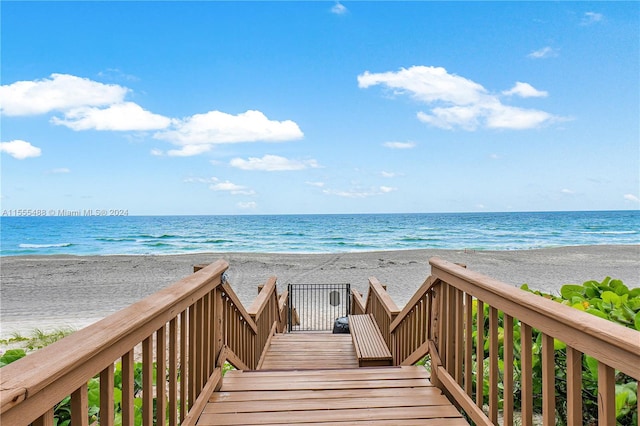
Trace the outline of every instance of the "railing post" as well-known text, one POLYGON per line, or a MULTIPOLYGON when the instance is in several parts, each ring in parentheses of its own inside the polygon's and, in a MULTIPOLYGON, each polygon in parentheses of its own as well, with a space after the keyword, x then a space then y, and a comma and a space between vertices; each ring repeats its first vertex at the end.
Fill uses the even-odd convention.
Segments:
POLYGON ((88 387, 86 383, 79 388, 71 394, 71 421, 73 425, 84 426, 88 426, 88 387))
POLYGON ((430 304, 432 312, 431 313, 431 339, 434 343, 437 349, 439 345, 440 334, 439 330, 440 314, 440 294, 442 286, 442 283, 437 283, 434 287, 430 294, 430 304))
POLYGON ((217 366, 219 361, 218 358, 224 344, 223 341, 223 326, 224 328, 223 319, 223 292, 217 289, 216 289, 214 293, 214 302, 215 306, 214 313, 214 329, 213 348, 216 364, 217 366))

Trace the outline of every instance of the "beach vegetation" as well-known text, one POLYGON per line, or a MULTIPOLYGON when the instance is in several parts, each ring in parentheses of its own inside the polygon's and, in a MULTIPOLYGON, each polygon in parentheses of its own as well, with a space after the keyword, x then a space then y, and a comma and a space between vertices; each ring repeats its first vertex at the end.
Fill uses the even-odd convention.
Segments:
MULTIPOLYGON (((640 288, 630 289, 621 281, 607 277, 602 281, 590 280, 581 285, 571 284, 562 286, 558 296, 530 289, 526 283, 521 289, 632 329, 640 331, 640 288)), ((0 340, 0 345, 11 348, 0 354, 0 368, 16 361, 31 352, 46 346, 72 333, 73 329, 63 328, 48 333, 36 328, 28 337, 15 332, 9 339, 0 340)), ((638 425, 638 382, 629 376, 616 371, 616 425, 638 425)), ((583 424, 590 425, 597 424, 598 372, 598 361, 585 353, 583 357, 582 376, 583 424)), ((565 343, 555 340, 555 380, 557 425, 565 425, 566 415, 567 379, 566 375, 567 359, 565 343)), ((535 412, 542 412, 542 333, 534 329, 532 351, 534 407, 535 412)), ((521 364, 520 321, 513 319, 514 355, 513 359, 514 409, 520 410, 521 388, 521 364)), ((142 363, 136 362, 134 366, 134 391, 135 425, 142 424, 142 363)), ((94 422, 99 420, 100 393, 100 382, 97 376, 88 382, 89 421, 94 422)), ((115 425, 122 424, 122 363, 116 363, 114 378, 115 425)), ((70 422, 70 397, 66 397, 54 408, 55 426, 68 426, 70 422)), ((483 359, 478 364, 475 351, 473 355, 474 362, 485 370, 483 387, 485 396, 489 393, 489 340, 485 338, 483 359)), ((503 312, 498 313, 499 362, 498 366, 500 379, 504 377, 503 353, 504 333, 503 312)), ((484 336, 488 335, 489 306, 484 304, 484 336)), ((429 370, 431 361, 428 356, 419 362, 429 370)), ((230 363, 224 363, 223 374, 234 368, 230 363)), ((477 318, 478 303, 473 301, 473 316, 477 318)), ((473 336, 475 342, 479 325, 474 323, 473 336)), ((158 367, 154 364, 153 372, 155 381, 158 367)))
MULTIPOLYGON (((15 332, 10 338, 0 340, 0 345, 13 348, 4 351, 0 357, 0 368, 26 356, 31 352, 35 351, 55 342, 72 333, 75 330, 68 328, 61 328, 48 332, 36 328, 27 336, 15 332)), ((141 362, 134 362, 134 425, 142 425, 142 414, 143 366, 141 362)), ((100 379, 98 375, 87 383, 88 393, 88 419, 90 424, 99 421, 100 413, 100 379)), ((122 362, 117 362, 114 369, 114 426, 122 426, 122 362)), ((69 426, 71 422, 71 397, 67 396, 54 407, 54 426, 69 426)), ((225 362, 222 369, 223 376, 228 371, 235 369, 230 363, 225 362)), ((153 382, 156 383, 157 371, 157 364, 153 363, 153 382)), ((156 398, 154 398, 154 420, 156 411, 156 398)))
POLYGON ((68 327, 61 327, 48 332, 38 328, 33 329, 30 334, 26 336, 18 332, 14 332, 9 338, 0 340, 0 347, 7 348, 19 348, 24 349, 27 353, 39 349, 43 348, 59 340, 76 331, 75 329, 68 327))
MULTIPOLYGON (((635 330, 640 331, 640 288, 634 289, 627 288, 622 281, 607 277, 602 281, 588 281, 580 285, 566 285, 561 288, 560 295, 554 295, 530 289, 525 283, 521 288, 537 295, 566 305, 635 330)), ((616 371, 616 416, 617 426, 638 425, 637 381, 631 377, 616 371)), ((598 407, 598 360, 586 354, 583 357, 582 375, 583 425, 597 425, 598 407)), ((567 387, 566 369, 567 365, 566 343, 554 339, 555 361, 556 425, 566 425, 567 409, 566 405, 567 387)), ((542 333, 534 328, 532 336, 533 393, 534 411, 542 413, 542 333)), ((514 319, 513 324, 513 337, 514 359, 513 363, 514 389, 514 408, 519 411, 521 392, 521 365, 520 322, 514 319)), ((498 312, 498 335, 500 352, 498 365, 500 380, 504 377, 503 351, 504 333, 503 312, 498 312)), ((485 339, 483 360, 481 365, 484 370, 483 389, 486 396, 489 392, 489 340, 485 339)), ((488 336, 489 326, 489 306, 484 304, 484 336, 488 336)), ((477 301, 473 301, 473 316, 477 317, 477 301)), ((473 337, 475 342, 477 334, 477 324, 474 324, 473 337)), ((504 401, 499 400, 500 407, 504 401)), ((476 353, 473 358, 476 364, 476 353)))
POLYGON ((19 359, 24 357, 28 353, 23 349, 9 349, 0 356, 0 367, 7 365, 19 359))

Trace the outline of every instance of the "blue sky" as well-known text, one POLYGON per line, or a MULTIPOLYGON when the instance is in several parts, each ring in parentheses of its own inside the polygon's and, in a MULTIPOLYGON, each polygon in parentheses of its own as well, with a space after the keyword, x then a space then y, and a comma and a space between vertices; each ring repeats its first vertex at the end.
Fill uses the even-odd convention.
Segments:
POLYGON ((131 214, 249 214, 593 210, 640 208, 640 67, 640 4, 636 2, 341 2, 1 2, 2 45, 0 98, 2 209, 126 209, 131 214))

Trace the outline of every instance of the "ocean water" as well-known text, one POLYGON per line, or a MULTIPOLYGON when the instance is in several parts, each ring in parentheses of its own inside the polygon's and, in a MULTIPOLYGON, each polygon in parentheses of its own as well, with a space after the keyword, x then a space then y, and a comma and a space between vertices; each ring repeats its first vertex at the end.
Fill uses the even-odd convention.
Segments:
POLYGON ((151 254, 155 255, 206 252, 244 252, 327 253, 434 248, 443 249, 502 250, 532 249, 560 246, 613 244, 640 244, 640 210, 628 211, 499 213, 397 214, 226 216, 82 216, 0 217, 0 256, 65 254, 82 255, 151 254))

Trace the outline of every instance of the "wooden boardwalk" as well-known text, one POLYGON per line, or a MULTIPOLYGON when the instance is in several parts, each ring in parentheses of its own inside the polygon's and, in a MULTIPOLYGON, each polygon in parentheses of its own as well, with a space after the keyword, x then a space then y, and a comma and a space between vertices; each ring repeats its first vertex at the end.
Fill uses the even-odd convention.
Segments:
POLYGON ((279 335, 274 339, 263 364, 263 370, 253 371, 230 371, 225 375, 220 391, 213 393, 198 421, 198 426, 221 425, 287 425, 294 424, 317 425, 425 425, 460 426, 468 424, 440 390, 430 383, 427 371, 420 366, 359 368, 350 335, 314 334, 291 333, 287 335, 279 335))
POLYGON ((262 370, 273 369, 283 369, 287 370, 306 369, 357 368, 358 362, 350 334, 312 333, 295 333, 279 334, 274 336, 261 367, 262 370))

